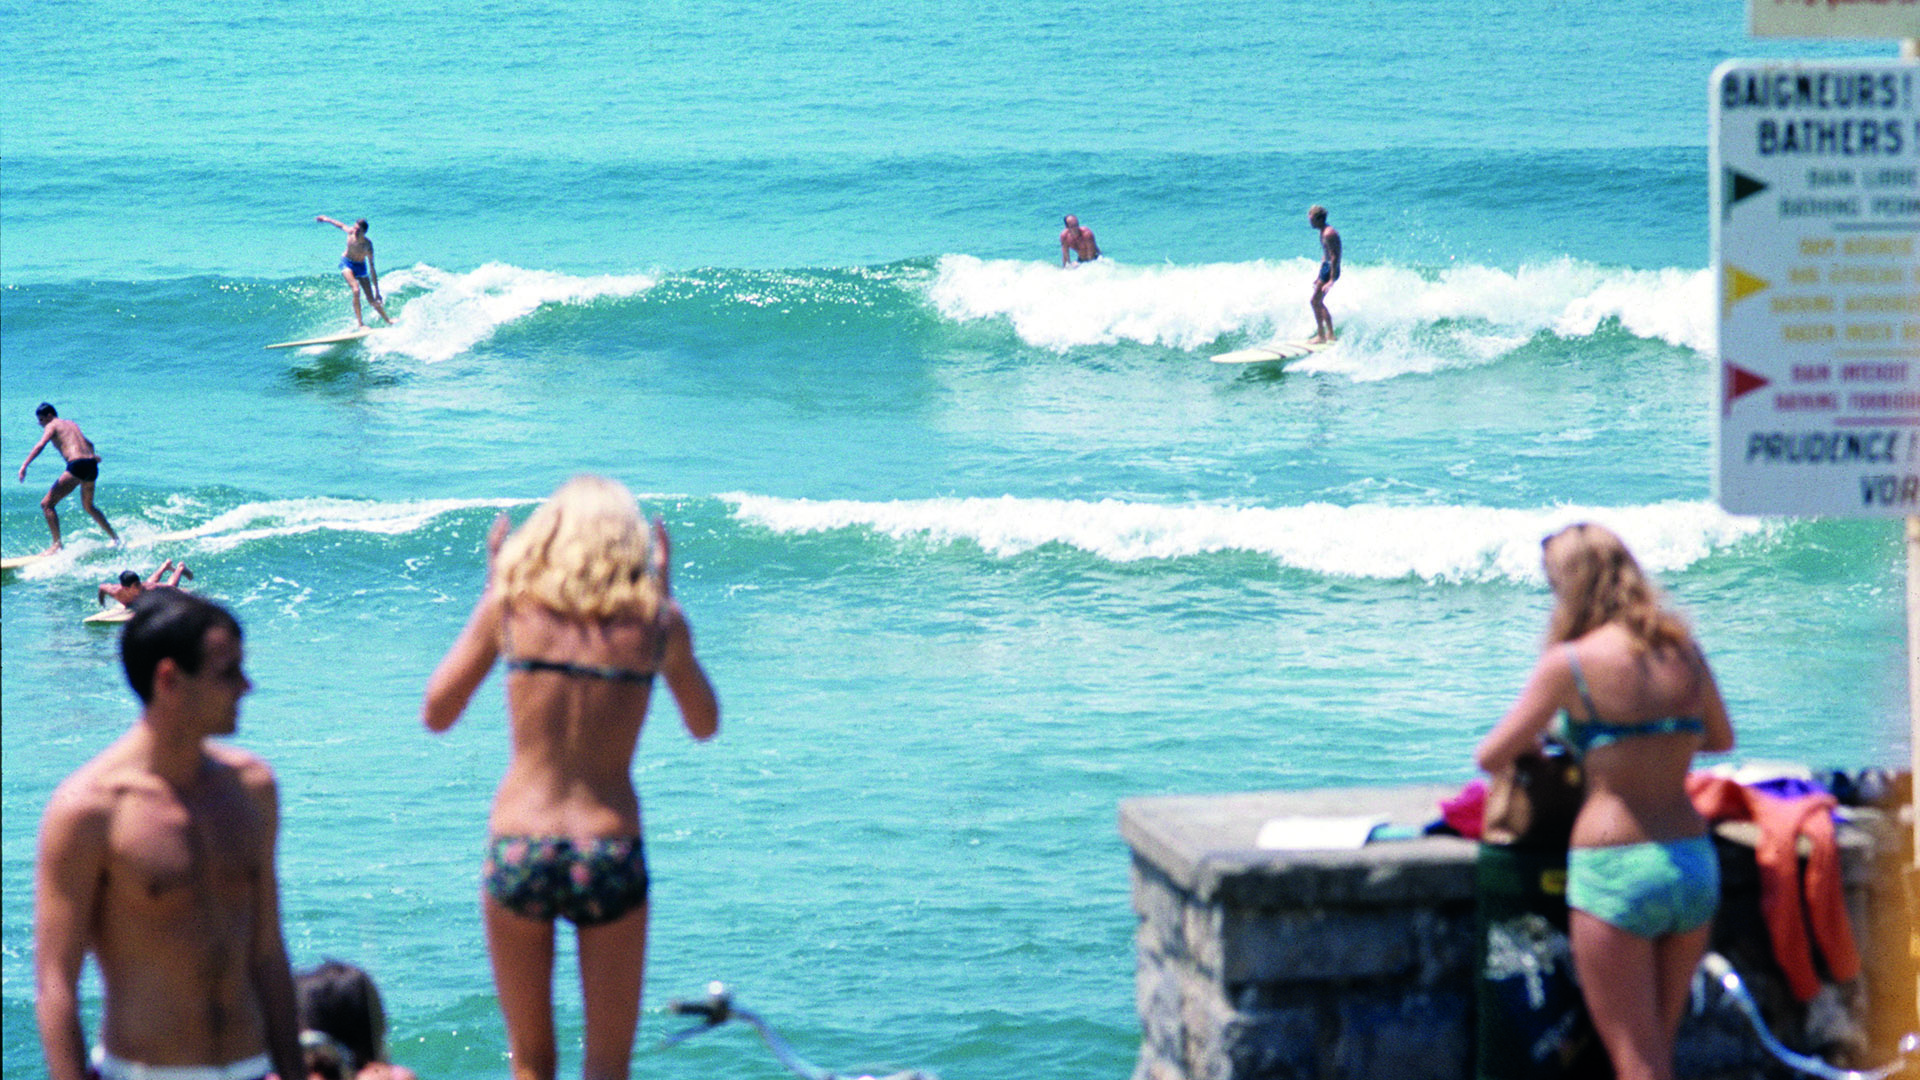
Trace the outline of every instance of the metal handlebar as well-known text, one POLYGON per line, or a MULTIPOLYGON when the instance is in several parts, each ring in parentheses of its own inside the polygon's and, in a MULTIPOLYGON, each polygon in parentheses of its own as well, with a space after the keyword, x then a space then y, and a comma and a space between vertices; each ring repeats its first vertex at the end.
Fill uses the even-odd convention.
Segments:
POLYGON ((674 1000, 669 1003, 669 1011, 676 1015, 696 1017, 702 1022, 670 1036, 662 1043, 663 1047, 675 1045, 731 1021, 743 1022, 754 1028, 779 1062, 793 1074, 807 1080, 938 1080, 933 1074, 917 1070, 909 1070, 878 1077, 867 1074, 841 1074, 815 1066, 801 1058, 775 1029, 756 1013, 734 1003, 729 990, 722 982, 710 982, 705 1000, 674 1000))
POLYGON ((1874 1070, 1841 1069, 1818 1058, 1792 1051, 1779 1041, 1763 1020, 1756 1005, 1737 972, 1726 958, 1715 952, 1709 952, 1702 959, 1698 972, 1718 985, 1752 1027, 1765 1049, 1784 1065, 1799 1072, 1826 1080, 1885 1080, 1902 1070, 1911 1056, 1920 1048, 1920 1035, 1909 1033, 1900 1040, 1898 1057, 1890 1064, 1874 1070))

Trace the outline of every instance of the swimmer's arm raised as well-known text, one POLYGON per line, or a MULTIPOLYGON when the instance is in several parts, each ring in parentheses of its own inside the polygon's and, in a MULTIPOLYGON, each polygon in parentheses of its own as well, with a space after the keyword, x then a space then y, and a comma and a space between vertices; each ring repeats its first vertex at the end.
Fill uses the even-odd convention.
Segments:
POLYGON ((430 677, 423 702, 422 719, 428 730, 443 733, 456 722, 497 659, 501 606, 495 593, 490 589, 478 602, 468 623, 430 677))
POLYGON ((337 220, 324 215, 316 215, 315 222, 331 225, 344 231, 351 231, 349 226, 337 220))
POLYGON ((695 654, 690 628, 677 604, 669 601, 672 606, 668 614, 668 641, 662 669, 688 732, 698 740, 705 741, 718 732, 720 709, 715 692, 695 654))
POLYGON ((88 927, 92 924, 106 865, 109 806, 65 785, 53 797, 43 820, 35 878, 34 929, 35 1012, 50 1080, 87 1080, 90 1074, 78 1003, 78 985, 88 945, 88 927))

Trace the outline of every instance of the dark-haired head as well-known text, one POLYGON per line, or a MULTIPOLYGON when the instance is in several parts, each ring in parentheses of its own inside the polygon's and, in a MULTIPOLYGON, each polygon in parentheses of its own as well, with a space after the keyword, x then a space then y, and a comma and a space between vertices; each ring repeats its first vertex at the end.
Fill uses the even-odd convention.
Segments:
POLYGON ((124 587, 132 587, 140 585, 142 581, 138 573, 132 570, 123 570, 119 576, 119 584, 124 587))
POLYGON ((57 417, 58 413, 54 406, 48 402, 42 402, 37 406, 35 414, 38 421, 44 425, 47 421, 57 417))
POLYGON ((243 637, 238 621, 224 607, 179 589, 156 589, 143 592, 131 605, 132 613, 121 639, 122 662, 130 685, 144 704, 151 700, 155 670, 162 659, 171 659, 187 675, 197 675, 201 669, 206 635, 217 626, 229 631, 236 643, 243 637))
POLYGON ((366 234, 370 228, 367 219, 362 218, 357 220, 356 225, 361 234, 366 234))
POLYGON ((303 1029, 320 1032, 335 1040, 353 1056, 352 1068, 359 1069, 372 1062, 385 1060, 385 1017, 378 990, 368 974, 356 966, 328 958, 315 968, 296 974, 295 985, 299 1022, 303 1029))

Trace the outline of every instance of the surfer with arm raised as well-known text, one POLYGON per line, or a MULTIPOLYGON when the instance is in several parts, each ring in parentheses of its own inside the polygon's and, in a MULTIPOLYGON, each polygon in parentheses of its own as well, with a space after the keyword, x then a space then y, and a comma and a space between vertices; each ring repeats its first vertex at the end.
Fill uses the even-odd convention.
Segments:
POLYGON ((384 308, 378 286, 377 268, 374 263, 374 248, 368 236, 368 221, 363 218, 350 225, 324 215, 316 215, 315 221, 334 226, 347 234, 346 247, 339 264, 342 275, 348 287, 357 324, 364 327, 361 300, 362 292, 387 324, 393 322, 384 308))

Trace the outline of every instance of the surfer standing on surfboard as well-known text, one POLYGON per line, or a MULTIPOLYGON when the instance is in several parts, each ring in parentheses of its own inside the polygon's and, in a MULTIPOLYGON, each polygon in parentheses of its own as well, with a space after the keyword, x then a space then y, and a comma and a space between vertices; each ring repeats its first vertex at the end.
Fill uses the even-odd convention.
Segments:
POLYGON ((329 224, 347 233, 347 244, 339 265, 348 288, 357 325, 364 327, 361 300, 362 291, 387 324, 391 325, 391 320, 384 308, 378 286, 377 270, 374 265, 374 252, 372 242, 367 238, 368 222, 363 218, 350 225, 323 215, 316 215, 316 222, 329 224))
POLYGON ((1313 345, 1333 342, 1336 336, 1332 319, 1323 299, 1333 283, 1340 278, 1342 245, 1339 232, 1327 223, 1328 212, 1324 206, 1316 204, 1309 208, 1309 222, 1319 233, 1323 251, 1323 257, 1312 290, 1310 304, 1315 317, 1316 334, 1307 341, 1313 345))
POLYGON ((36 418, 43 426, 43 434, 20 467, 18 474, 20 482, 25 482, 27 468, 51 441, 65 459, 66 467, 40 502, 53 541, 44 554, 50 555, 63 549, 62 535, 56 505, 76 488, 80 488, 83 508, 117 545, 121 541, 103 513, 94 505, 93 496, 101 458, 74 421, 59 418, 55 406, 43 401, 36 409, 36 418))
POLYGON ((1069 214, 1062 219, 1064 227, 1060 235, 1062 267, 1071 266, 1070 255, 1077 255, 1079 264, 1098 260, 1101 254, 1092 230, 1081 226, 1076 216, 1069 214))

